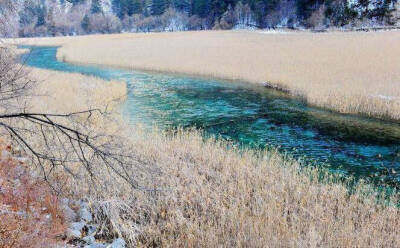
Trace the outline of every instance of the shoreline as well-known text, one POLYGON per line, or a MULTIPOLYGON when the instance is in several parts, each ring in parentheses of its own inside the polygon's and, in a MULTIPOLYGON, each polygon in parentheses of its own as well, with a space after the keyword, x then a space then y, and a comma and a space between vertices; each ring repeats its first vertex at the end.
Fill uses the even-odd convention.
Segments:
MULTIPOLYGON (((279 153, 249 150, 240 151, 234 147, 227 150, 227 143, 212 139, 204 140, 200 132, 190 132, 181 130, 167 137, 166 132, 133 130, 133 137, 129 146, 123 148, 132 151, 133 164, 141 167, 129 167, 130 173, 138 179, 143 187, 151 189, 161 189, 157 194, 134 190, 124 181, 114 179, 110 172, 101 167, 94 166, 96 174, 101 179, 98 192, 89 190, 93 186, 92 181, 85 178, 85 174, 69 184, 72 194, 89 200, 94 220, 104 223, 117 223, 111 226, 108 232, 120 234, 130 246, 141 245, 178 246, 183 243, 199 246, 230 246, 232 242, 254 246, 264 246, 266 239, 271 246, 314 243, 322 246, 343 245, 358 246, 372 245, 381 246, 399 244, 399 209, 395 207, 395 201, 378 202, 370 185, 360 185, 351 192, 346 188, 346 183, 340 180, 339 176, 327 177, 321 180, 318 173, 325 170, 306 168, 299 173, 300 164, 290 160, 286 161, 279 153)), ((67 73, 53 72, 60 75, 56 83, 70 84, 64 80, 76 81, 67 73)), ((74 100, 64 94, 63 87, 54 87, 71 103, 82 103, 74 100)), ((79 77, 83 79, 72 86, 80 86, 85 85, 86 76, 79 77)), ((88 91, 88 97, 95 96, 88 91)), ((78 96, 85 99, 85 94, 78 96)))
MULTIPOLYGON (((393 124, 400 124, 400 119, 390 117, 389 115, 373 115, 363 112, 342 112, 332 107, 322 106, 308 101, 307 97, 301 94, 294 92, 290 88, 286 88, 278 84, 269 81, 258 83, 237 79, 233 79, 203 74, 195 74, 176 71, 177 72, 142 68, 138 67, 133 68, 129 66, 117 65, 112 65, 97 63, 92 63, 70 60, 65 58, 61 58, 60 49, 62 49, 64 45, 63 44, 53 45, 39 45, 17 44, 23 46, 33 46, 42 47, 44 46, 57 48, 57 52, 56 59, 61 62, 69 63, 73 65, 82 66, 91 66, 103 68, 110 68, 148 73, 172 76, 184 77, 215 81, 223 83, 230 83, 235 84, 241 87, 257 90, 264 89, 268 89, 276 91, 283 94, 286 97, 297 99, 301 101, 305 101, 309 106, 318 109, 331 112, 338 115, 360 118, 364 118, 376 121, 382 121, 393 124)), ((383 100, 400 100, 400 97, 390 97, 379 95, 370 95, 371 99, 377 98, 383 100)), ((18 55, 20 55, 19 50, 23 49, 16 49, 18 55)), ((25 50, 20 54, 30 52, 25 50)))
MULTIPOLYGON (((64 46, 51 46, 53 47, 57 47, 57 61, 83 66, 95 66, 103 68, 111 68, 135 71, 146 73, 160 74, 164 75, 173 76, 193 78, 204 80, 218 81, 224 83, 232 83, 247 88, 258 89, 265 88, 279 92, 289 97, 306 101, 309 106, 327 111, 331 111, 337 114, 347 116, 352 116, 371 119, 381 121, 383 121, 395 124, 400 124, 400 118, 393 118, 388 115, 373 115, 363 112, 343 112, 333 107, 322 106, 308 101, 307 97, 297 92, 292 92, 292 89, 282 86, 278 83, 274 83, 269 81, 261 82, 257 82, 247 81, 243 79, 231 79, 227 77, 221 77, 205 74, 188 73, 177 71, 169 71, 153 69, 146 67, 135 67, 119 65, 111 65, 107 64, 83 62, 61 58, 60 49, 64 46)), ((399 100, 400 97, 384 96, 380 95, 376 96, 371 94, 370 99, 379 98, 385 100, 399 100)))
POLYGON ((400 31, 368 32, 330 32, 324 33, 294 32, 290 35, 282 34, 261 34, 256 31, 204 31, 202 32, 152 33, 138 34, 134 33, 69 37, 19 39, 13 42, 27 44, 61 46, 56 54, 59 60, 77 64, 104 66, 157 73, 171 74, 256 85, 263 85, 267 82, 289 92, 296 97, 303 97, 309 104, 342 113, 357 114, 384 119, 400 120, 400 90, 395 87, 400 79, 398 64, 400 64, 400 54, 394 45, 400 41, 400 31), (380 95, 385 97, 370 97, 374 95, 380 95))

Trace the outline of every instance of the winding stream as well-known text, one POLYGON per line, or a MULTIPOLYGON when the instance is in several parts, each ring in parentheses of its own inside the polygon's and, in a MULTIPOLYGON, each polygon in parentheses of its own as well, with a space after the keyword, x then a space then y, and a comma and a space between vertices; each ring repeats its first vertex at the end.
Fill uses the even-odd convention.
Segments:
POLYGON ((22 56, 22 60, 29 66, 68 72, 76 72, 108 79, 126 81, 128 88, 128 97, 124 105, 124 113, 132 123, 156 124, 164 128, 180 126, 188 127, 192 126, 203 128, 208 134, 215 134, 244 146, 257 147, 276 147, 282 152, 306 162, 328 167, 335 171, 359 177, 369 178, 381 184, 400 185, 400 124, 356 116, 344 115, 309 106, 302 101, 273 90, 261 87, 229 82, 155 73, 147 73, 106 67, 73 65, 56 60, 57 47, 23 47, 31 48, 31 53, 22 56))

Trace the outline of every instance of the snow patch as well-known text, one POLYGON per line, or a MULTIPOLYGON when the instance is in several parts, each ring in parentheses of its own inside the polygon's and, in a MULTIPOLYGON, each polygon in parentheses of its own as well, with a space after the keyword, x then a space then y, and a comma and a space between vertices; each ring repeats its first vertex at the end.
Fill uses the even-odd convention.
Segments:
POLYGON ((264 34, 290 34, 294 32, 284 30, 282 29, 263 29, 265 30, 256 31, 257 33, 264 34))
POLYGON ((382 95, 378 94, 380 95, 369 95, 372 97, 376 98, 380 98, 382 99, 391 101, 400 100, 400 97, 390 96, 382 95))

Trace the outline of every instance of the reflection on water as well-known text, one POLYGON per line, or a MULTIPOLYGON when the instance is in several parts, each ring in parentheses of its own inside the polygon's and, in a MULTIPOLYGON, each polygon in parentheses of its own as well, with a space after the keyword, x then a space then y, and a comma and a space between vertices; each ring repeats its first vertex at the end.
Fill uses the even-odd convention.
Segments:
POLYGON ((214 134, 242 145, 254 147, 277 147, 281 151, 310 163, 322 164, 336 171, 357 176, 372 178, 382 182, 399 185, 400 173, 400 124, 359 117, 339 114, 308 106, 300 100, 288 97, 282 93, 259 87, 255 89, 246 85, 180 76, 139 72, 112 68, 74 65, 56 61, 56 47, 32 47, 32 54, 21 56, 29 66, 71 72, 77 72, 107 79, 122 80, 128 84, 128 97, 124 107, 124 113, 132 123, 156 124, 164 128, 172 128, 178 126, 203 128, 208 134, 214 134))

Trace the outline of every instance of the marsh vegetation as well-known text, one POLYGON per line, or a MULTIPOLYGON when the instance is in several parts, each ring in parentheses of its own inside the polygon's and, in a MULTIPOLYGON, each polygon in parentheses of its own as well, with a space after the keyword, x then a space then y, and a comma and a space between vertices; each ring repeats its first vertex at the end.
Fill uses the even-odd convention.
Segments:
POLYGON ((400 37, 400 32, 394 31, 366 33, 361 32, 347 33, 338 32, 322 34, 295 32, 288 33, 232 32, 221 32, 163 33, 155 34, 129 34, 56 38, 22 39, 17 41, 21 43, 48 45, 62 45, 57 54, 58 59, 69 62, 103 65, 133 69, 147 70, 212 77, 258 84, 268 83, 276 85, 287 90, 290 94, 303 97, 308 103, 344 113, 354 113, 383 118, 400 119, 400 92, 398 87, 400 56, 396 48, 400 37))
MULTIPOLYGON (((61 167, 54 170, 51 184, 61 190, 62 196, 87 200, 94 217, 94 222, 103 226, 103 238, 122 237, 127 241, 129 246, 266 246, 380 246, 399 246, 399 210, 396 206, 397 198, 387 199, 369 185, 359 184, 350 192, 346 181, 323 170, 301 167, 297 162, 283 159, 277 152, 238 149, 221 140, 210 139, 204 140, 203 133, 193 130, 182 130, 172 133, 156 129, 149 131, 138 126, 130 126, 120 121, 112 123, 109 118, 107 122, 97 122, 95 126, 108 132, 118 130, 118 135, 128 140, 125 149, 130 151, 131 163, 139 166, 126 167, 140 185, 140 189, 133 189, 130 184, 99 164, 94 163, 91 174, 81 166, 71 168, 78 177, 73 177, 61 167)), ((87 102, 97 102, 102 92, 95 89, 104 84, 100 80, 82 76, 34 69, 33 74, 38 78, 47 80, 42 82, 51 86, 47 88, 49 94, 63 100, 62 111, 75 111, 77 101, 69 101, 71 95, 54 86, 66 84, 73 81, 68 87, 78 94, 73 97, 84 97, 87 102), (92 83, 98 84, 96 88, 86 87, 92 83), (90 95, 83 93, 89 88, 90 95)), ((44 104, 40 104, 42 111, 58 109, 57 103, 52 104, 51 97, 39 98, 44 104)), ((117 86, 112 92, 122 93, 117 86)), ((35 171, 33 166, 28 169, 35 171)))
MULTIPOLYGON (((28 95, 19 95, 18 113, 58 113, 53 115, 39 115, 57 122, 41 124, 24 119, 11 122, 15 130, 21 132, 31 147, 45 155, 44 160, 18 141, 4 122, 1 137, 7 145, 0 147, 11 155, 0 161, 0 185, 12 191, 19 190, 58 201, 64 197, 88 202, 94 223, 102 227, 98 237, 105 241, 121 236, 130 247, 186 246, 291 247, 354 247, 400 247, 400 212, 398 206, 398 195, 394 190, 388 195, 362 180, 357 183, 325 169, 304 166, 295 160, 286 158, 275 150, 253 149, 214 137, 206 137, 202 130, 178 128, 171 130, 128 123, 120 107, 130 88, 123 82, 106 80, 85 75, 31 68, 21 79, 33 83, 28 95), (18 170, 10 170, 20 157, 25 158, 23 164, 30 181, 39 182, 40 190, 29 191, 2 178, 19 179, 18 170), (84 139, 66 141, 57 137, 60 124, 84 132, 92 143, 86 143, 84 139), (72 148, 90 144, 76 153, 72 148), (54 163, 60 158, 62 163, 54 163)), ((313 34, 307 33, 269 34, 254 32, 195 32, 167 34, 135 34, 11 40, 10 43, 60 46, 57 58, 68 62, 212 77, 258 84, 273 83, 311 104, 344 113, 360 114, 397 121, 400 117, 399 92, 397 87, 399 58, 395 45, 400 37, 398 32, 313 34)), ((25 211, 18 202, 27 202, 28 194, 14 202, 0 194, 0 208, 10 204, 14 209, 10 212, 1 212, 16 228, 7 229, 0 224, 0 242, 13 246, 31 245, 19 234, 31 231, 32 220, 21 221, 15 216, 15 211, 25 211)), ((48 242, 70 242, 60 239, 59 233, 65 231, 62 213, 56 208, 40 213, 60 217, 39 227, 49 237, 48 242)), ((1 112, 7 113, 13 110, 5 101, 1 112)), ((49 206, 48 202, 34 201, 31 206, 49 206)), ((12 65, 21 68, 14 59, 12 65)), ((38 242, 30 246, 41 246, 38 242)))

